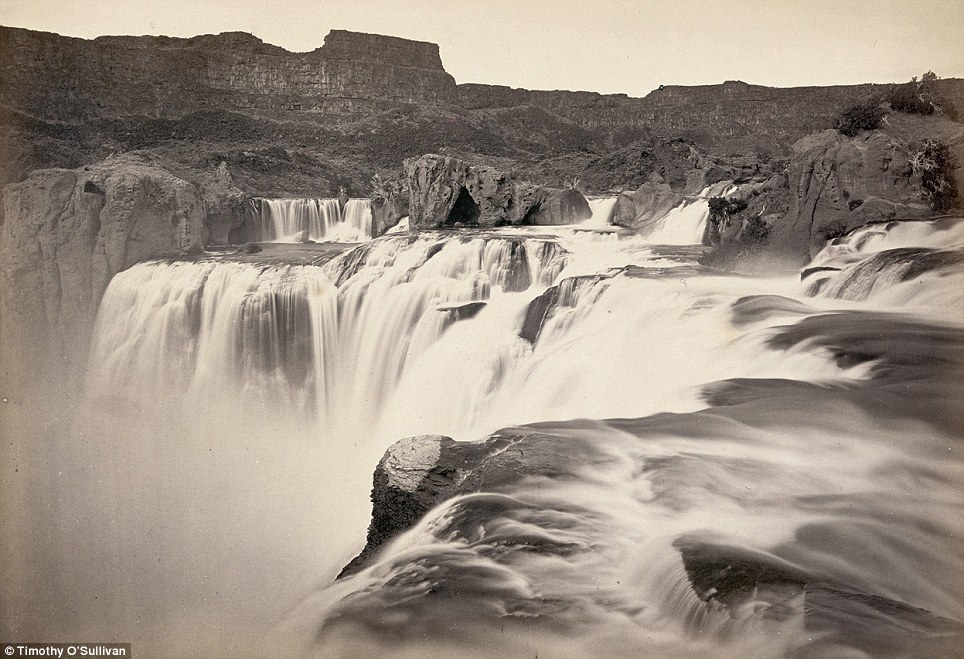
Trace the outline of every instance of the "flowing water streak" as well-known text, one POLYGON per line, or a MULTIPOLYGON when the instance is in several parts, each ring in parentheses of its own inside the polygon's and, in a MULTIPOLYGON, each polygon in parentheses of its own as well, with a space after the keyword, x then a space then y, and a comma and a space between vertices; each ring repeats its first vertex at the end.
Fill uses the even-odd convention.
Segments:
POLYGON ((291 242, 300 240, 302 235, 315 242, 359 242, 371 239, 372 224, 370 202, 366 199, 349 199, 343 208, 340 200, 336 198, 285 198, 281 199, 253 199, 260 240, 268 242, 291 242))
POLYGON ((647 234, 648 241, 654 244, 677 245, 700 244, 703 240, 709 215, 709 208, 707 196, 711 188, 707 187, 694 199, 687 199, 651 224, 651 228, 647 234))
POLYGON ((961 320, 959 311, 964 305, 964 218, 945 218, 933 221, 880 223, 858 229, 829 243, 815 258, 802 284, 804 294, 861 302, 865 301, 877 308, 912 309, 919 313, 953 322, 961 320))
POLYGON ((580 226, 587 228, 604 228, 611 225, 613 214, 619 197, 600 197, 587 200, 592 213, 591 217, 580 223, 580 226))
POLYGON ((314 412, 315 398, 325 399, 326 375, 332 356, 327 346, 336 344, 330 319, 335 317, 336 291, 321 269, 305 266, 259 267, 235 263, 156 262, 139 264, 114 277, 101 304, 91 354, 94 365, 87 387, 93 398, 125 399, 138 406, 163 411, 184 409, 203 414, 238 414, 264 408, 306 413, 314 412))

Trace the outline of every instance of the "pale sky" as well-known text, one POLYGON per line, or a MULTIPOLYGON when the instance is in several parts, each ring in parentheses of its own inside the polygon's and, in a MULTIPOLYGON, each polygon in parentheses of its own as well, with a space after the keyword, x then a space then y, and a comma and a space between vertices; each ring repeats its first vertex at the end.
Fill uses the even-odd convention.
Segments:
POLYGON ((942 77, 964 77, 964 0, 468 0, 113 0, 1 0, 0 24, 87 38, 108 34, 159 34, 182 37, 236 30, 250 32, 267 42, 298 52, 320 47, 330 28, 391 35, 438 43, 446 70, 460 82, 478 82, 536 89, 585 90, 641 96, 661 84, 709 84, 732 80, 775 86, 821 85, 905 81, 930 69, 942 77))

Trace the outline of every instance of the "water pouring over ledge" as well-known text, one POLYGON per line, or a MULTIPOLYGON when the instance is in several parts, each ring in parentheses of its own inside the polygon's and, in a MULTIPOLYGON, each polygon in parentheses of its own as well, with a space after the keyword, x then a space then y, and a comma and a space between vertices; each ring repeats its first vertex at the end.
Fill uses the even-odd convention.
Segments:
MULTIPOLYGON (((542 228, 479 232, 399 234, 366 243, 321 266, 204 261, 143 263, 115 277, 101 308, 90 377, 92 416, 82 428, 83 441, 64 447, 65 463, 98 465, 102 481, 80 488, 65 513, 102 509, 83 502, 107 500, 110 551, 82 553, 64 564, 126 566, 101 584, 111 600, 91 604, 86 620, 157 621, 142 641, 153 647, 177 647, 175 631, 212 618, 224 629, 215 643, 228 648, 232 634, 255 641, 271 627, 293 653, 318 656, 454 654, 468 656, 581 656, 600 651, 613 656, 782 656, 796 652, 901 654, 900 628, 923 651, 939 652, 960 637, 961 589, 940 575, 959 573, 961 529, 959 422, 948 402, 959 390, 960 324, 925 291, 959 290, 960 269, 952 262, 879 287, 860 300, 810 290, 810 280, 735 277, 705 270, 696 263, 697 248, 663 248, 649 240, 542 228), (490 473, 490 485, 443 502, 349 578, 331 580, 364 542, 372 466, 394 440, 415 433, 441 433, 463 441, 492 437, 492 452, 515 467, 490 473), (920 301, 909 315, 887 292, 914 285, 920 301), (103 465, 106 447, 123 446, 132 460, 103 465), (747 577, 743 586, 717 575, 729 565, 747 577), (225 569, 224 556, 249 570, 225 569)), ((64 582, 97 591, 79 569, 65 574, 64 582)), ((78 624, 64 611, 64 628, 78 624)), ((106 541, 85 537, 93 549, 106 541)))
POLYGON ((369 199, 308 198, 265 199, 256 198, 251 200, 251 210, 254 215, 259 240, 270 242, 304 242, 308 240, 319 242, 359 242, 372 239, 372 219, 369 199))

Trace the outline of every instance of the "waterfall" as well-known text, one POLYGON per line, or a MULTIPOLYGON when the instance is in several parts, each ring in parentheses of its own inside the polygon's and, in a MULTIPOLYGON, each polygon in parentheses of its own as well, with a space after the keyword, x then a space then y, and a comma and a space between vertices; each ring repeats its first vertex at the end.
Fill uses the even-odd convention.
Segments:
POLYGON ((359 242, 371 239, 372 222, 369 199, 349 199, 343 208, 338 198, 291 198, 286 199, 256 199, 252 201, 261 240, 268 242, 296 242, 306 239, 318 242, 359 242))
MULTIPOLYGON (((947 576, 964 570, 962 504, 949 488, 964 482, 958 398, 964 327, 958 314, 963 283, 959 222, 895 224, 858 231, 826 249, 805 277, 746 277, 707 271, 696 262, 698 250, 655 246, 671 234, 687 245, 705 216, 704 200, 678 207, 651 236, 621 236, 566 227, 393 233, 349 248, 322 266, 283 264, 282 250, 261 262, 224 254, 140 263, 112 278, 97 315, 83 415, 69 441, 44 444, 48 472, 27 464, 35 479, 53 483, 42 508, 59 521, 44 528, 55 541, 28 544, 54 554, 63 569, 37 597, 41 608, 66 588, 92 594, 87 612, 56 611, 65 631, 117 621, 155 655, 193 656, 205 649, 187 645, 185 629, 220 629, 215 649, 261 648, 268 655, 635 656, 784 656, 811 652, 941 656, 960 639, 964 586, 947 576), (357 573, 334 582, 335 575, 361 549, 369 519, 373 466, 399 437, 437 434, 478 442, 480 459, 443 462, 412 493, 399 491, 392 505, 416 522, 372 554, 357 573), (460 483, 464 488, 422 516, 409 509, 460 483), (165 632, 143 637, 144 618, 165 632)), ((365 212, 346 206, 343 227, 365 227, 365 212)), ((407 467, 439 458, 430 452, 407 467)))
POLYGON ((804 272, 803 285, 807 295, 858 301, 870 300, 879 305, 917 309, 930 315, 945 316, 953 320, 964 303, 964 224, 958 217, 925 222, 893 222, 861 228, 831 242, 816 256, 811 267, 804 272), (921 284, 932 280, 935 285, 925 286, 921 284))
POLYGON ((667 214, 653 222, 650 230, 646 237, 648 241, 654 244, 681 245, 702 243, 709 215, 708 201, 701 196, 694 200, 687 200, 670 210, 667 214))
POLYGON ((593 198, 588 200, 589 206, 592 213, 591 217, 580 223, 580 226, 587 228, 604 228, 611 225, 612 217, 617 203, 618 197, 604 197, 600 198, 593 198))

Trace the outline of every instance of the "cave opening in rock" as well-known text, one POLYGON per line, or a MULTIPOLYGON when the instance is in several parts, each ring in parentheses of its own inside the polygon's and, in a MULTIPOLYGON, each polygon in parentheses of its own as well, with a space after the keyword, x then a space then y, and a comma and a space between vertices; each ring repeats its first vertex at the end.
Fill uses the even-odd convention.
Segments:
POLYGON ((534 225, 539 223, 538 218, 542 215, 541 203, 537 203, 528 210, 522 220, 521 225, 534 225))
POLYGON ((457 223, 472 225, 477 224, 481 213, 479 206, 466 189, 463 186, 460 190, 458 197, 444 224, 451 227, 457 223))
POLYGON ((83 192, 86 193, 90 193, 102 195, 106 195, 104 191, 91 181, 87 181, 84 185, 83 192))

